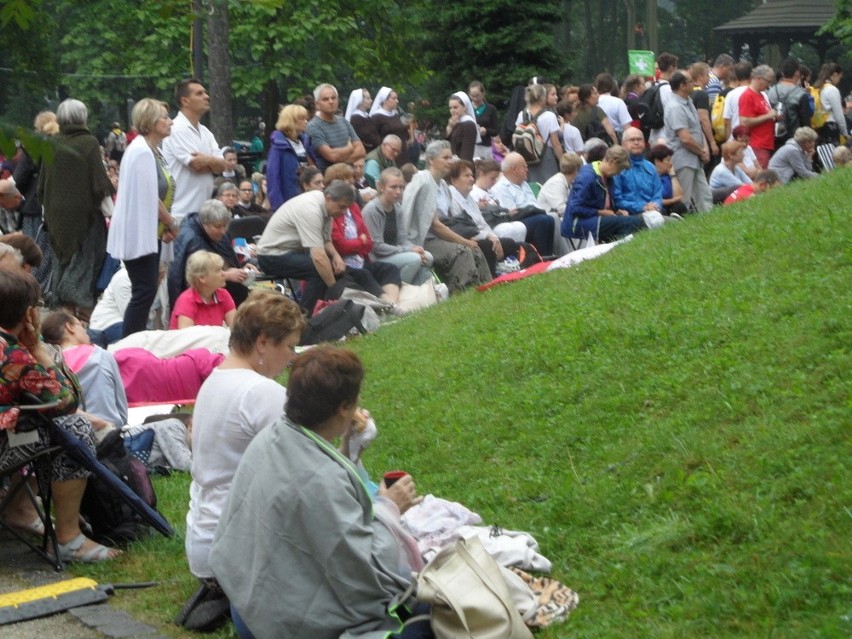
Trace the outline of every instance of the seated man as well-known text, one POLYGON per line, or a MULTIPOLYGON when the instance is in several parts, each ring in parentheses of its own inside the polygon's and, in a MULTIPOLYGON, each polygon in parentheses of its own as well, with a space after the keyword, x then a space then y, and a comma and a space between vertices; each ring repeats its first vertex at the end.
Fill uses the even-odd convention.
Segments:
POLYGON ((773 169, 759 170, 751 184, 743 184, 724 200, 725 205, 750 198, 757 194, 762 193, 778 185, 781 182, 778 175, 773 169))
POLYGON ((388 168, 396 166, 396 159, 399 155, 402 149, 402 141, 397 135, 391 134, 387 134, 380 145, 366 155, 365 172, 365 178, 370 187, 377 188, 379 177, 382 171, 388 168))
POLYGON ((169 303, 173 307, 177 298, 188 286, 185 276, 187 259, 193 253, 202 249, 221 255, 225 263, 225 287, 238 307, 248 296, 248 290, 244 283, 249 275, 240 266, 240 262, 233 248, 231 238, 226 229, 232 217, 226 206, 218 200, 208 200, 202 206, 199 212, 187 215, 180 227, 180 232, 174 242, 174 260, 169 267, 168 280, 169 303))
POLYGON ((293 278, 307 281, 301 302, 304 309, 311 314, 317 301, 323 298, 327 291, 346 270, 346 266, 331 242, 331 224, 333 219, 342 216, 355 199, 355 191, 351 186, 340 180, 333 180, 323 192, 315 191, 306 192, 287 201, 274 213, 266 227, 257 247, 259 265, 265 273, 282 278, 293 278))
POLYGON ((786 184, 796 178, 812 178, 818 175, 813 169, 812 161, 815 151, 818 134, 809 127, 800 127, 795 132, 792 138, 785 143, 769 160, 768 168, 776 172, 782 183, 786 184))
MULTIPOLYGON (((536 197, 526 180, 528 172, 528 167, 526 161, 520 154, 512 152, 505 157, 501 165, 503 175, 491 190, 491 194, 500 205, 508 209, 513 213, 528 206, 538 208, 536 197)), ((537 213, 520 219, 527 229, 526 241, 534 245, 541 256, 553 256, 555 219, 544 213, 537 213)))
POLYGON ((614 208, 627 211, 631 215, 640 214, 646 211, 656 211, 663 212, 662 190, 663 186, 654 164, 644 158, 645 142, 643 134, 638 128, 629 127, 624 130, 622 141, 624 148, 629 155, 630 166, 612 179, 612 198, 614 202, 614 208))

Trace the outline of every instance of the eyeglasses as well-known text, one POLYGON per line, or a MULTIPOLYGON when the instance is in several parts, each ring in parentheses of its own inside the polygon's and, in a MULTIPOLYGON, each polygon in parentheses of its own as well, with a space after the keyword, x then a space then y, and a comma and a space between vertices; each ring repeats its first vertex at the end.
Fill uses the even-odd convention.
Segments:
POLYGON ((241 188, 240 191, 243 192, 253 192, 254 189, 252 188, 241 188))

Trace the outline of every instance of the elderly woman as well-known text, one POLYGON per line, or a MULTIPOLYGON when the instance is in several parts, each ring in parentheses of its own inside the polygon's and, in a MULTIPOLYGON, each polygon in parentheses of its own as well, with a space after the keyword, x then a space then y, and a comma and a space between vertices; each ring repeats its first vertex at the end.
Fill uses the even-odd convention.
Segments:
POLYGON ((714 201, 721 201, 742 184, 751 184, 752 180, 743 170, 740 166, 744 156, 744 145, 739 142, 732 140, 722 144, 722 162, 714 168, 710 176, 709 185, 714 193, 714 201))
POLYGON ((294 302, 276 292, 255 290, 236 313, 230 341, 230 353, 212 373, 201 387, 195 404, 192 437, 193 462, 185 545, 190 571, 202 581, 202 590, 224 602, 222 612, 227 612, 227 602, 217 584, 209 560, 210 549, 239 463, 248 446, 259 433, 277 422, 282 413, 287 396, 286 390, 276 380, 289 365, 294 357, 305 323, 301 310, 294 302))
POLYGON ((481 145, 482 141, 473 106, 468 96, 464 92, 458 91, 450 97, 448 102, 450 115, 446 129, 451 148, 452 154, 462 160, 473 161, 475 145, 481 145))
POLYGON ((768 168, 776 172, 782 184, 786 184, 797 178, 812 178, 818 175, 813 169, 812 161, 815 151, 818 135, 811 127, 799 127, 791 138, 771 157, 768 168))
POLYGON ((391 603, 408 587, 412 570, 419 570, 423 565, 412 539, 399 526, 399 516, 418 500, 411 476, 405 476, 388 488, 383 483, 373 499, 352 464, 334 446, 335 439, 348 437, 353 427, 364 371, 357 355, 345 349, 325 346, 309 350, 294 361, 289 379, 285 415, 259 433, 247 448, 234 477, 231 491, 219 521, 209 563, 231 603, 232 616, 240 638, 303 637, 334 639, 344 636, 410 637, 414 627, 401 628, 410 611, 391 603))
POLYGON ((309 138, 305 133, 308 121, 308 111, 302 106, 292 104, 284 107, 279 114, 276 126, 270 137, 271 143, 267 165, 268 192, 271 210, 275 211, 285 202, 300 193, 299 180, 299 173, 304 167, 316 165, 316 158, 309 138))
POLYGON ((447 214, 451 201, 449 189, 444 179, 452 166, 452 155, 449 141, 439 140, 429 144, 426 149, 427 169, 417 173, 404 191, 400 226, 406 240, 403 246, 407 251, 416 246, 420 246, 433 255, 435 268, 444 280, 451 294, 457 293, 471 286, 475 286, 492 280, 487 262, 475 240, 465 238, 453 231, 440 221, 440 216, 447 214))
POLYGON ((169 268, 168 279, 169 305, 173 307, 177 298, 188 286, 185 275, 187 260, 192 253, 201 250, 206 250, 220 255, 224 261, 225 287, 238 307, 247 298, 248 290, 243 283, 247 277, 247 272, 240 267, 240 262, 233 248, 231 238, 227 231, 231 216, 226 206, 218 200, 207 200, 198 213, 193 213, 185 217, 180 227, 180 231, 174 243, 174 259, 169 268))
POLYGON ((377 131, 376 122, 372 120, 370 116, 373 100, 369 91, 365 88, 357 88, 350 93, 344 117, 348 120, 364 145, 367 154, 380 145, 382 138, 377 131))
MULTIPOLYGON (((53 407, 44 410, 44 414, 53 418, 55 425, 78 438, 95 454, 92 427, 86 419, 75 414, 79 400, 74 383, 55 362, 39 337, 40 323, 40 292, 38 284, 31 275, 22 271, 0 270, 0 347, 0 430, 15 431, 20 415, 19 409, 24 393, 32 394, 42 403, 56 403, 53 407)), ((81 532, 79 507, 86 486, 88 473, 63 454, 53 463, 52 491, 55 508, 55 525, 59 556, 64 561, 95 562, 111 559, 119 553, 88 538, 81 532)), ((23 533, 41 535, 45 531, 25 492, 19 492, 5 511, 6 522, 23 533)), ((35 451, 30 445, 10 447, 4 434, 0 440, 0 456, 4 464, 21 460, 35 451)), ((47 433, 39 432, 39 437, 50 437, 47 433)))
POLYGON ((159 265, 160 241, 171 242, 177 235, 179 230, 176 221, 169 213, 175 190, 175 182, 159 149, 161 141, 170 134, 172 123, 165 104, 146 97, 135 104, 132 111, 132 121, 139 134, 127 148, 123 155, 118 194, 107 243, 107 251, 115 258, 123 260, 131 285, 131 297, 124 314, 123 325, 123 337, 145 329, 150 310, 156 296, 159 279, 159 265))
MULTIPOLYGON (((497 262, 502 261, 509 257, 519 258, 518 251, 519 244, 514 240, 504 237, 498 237, 485 220, 476 201, 470 196, 475 180, 473 163, 465 160, 457 160, 448 173, 449 188, 452 200, 446 217, 442 217, 442 222, 457 233, 476 242, 486 259, 492 277, 497 275, 497 262)), ((530 245, 524 244, 524 251, 534 252, 530 245)))
POLYGON ((398 166, 410 160, 408 146, 413 142, 413 133, 404 121, 398 111, 399 99, 396 91, 389 87, 382 87, 377 94, 370 110, 370 118, 375 124, 379 142, 390 134, 398 136, 402 142, 402 148, 397 161, 398 166))
POLYGON ((95 303, 95 284, 104 261, 106 249, 106 225, 100 206, 105 197, 113 195, 114 190, 104 167, 99 143, 86 126, 88 114, 86 106, 78 100, 66 99, 57 108, 57 121, 60 126, 53 163, 45 164, 39 177, 38 196, 44 208, 44 220, 47 226, 51 246, 55 253, 51 286, 51 304, 64 306, 84 320, 88 318, 95 303))
POLYGON ((405 188, 405 182, 401 170, 395 167, 388 167, 380 174, 376 183, 380 195, 368 203, 363 211, 363 218, 373 242, 370 258, 375 261, 391 263, 399 268, 401 280, 406 283, 418 285, 431 280, 432 274, 430 269, 435 258, 420 246, 412 246, 407 250, 402 246, 407 242, 399 225, 399 218, 401 214, 400 202, 405 188))
POLYGON ((529 166, 529 180, 542 184, 558 172, 558 158, 562 157, 563 149, 561 135, 561 129, 557 118, 554 112, 547 109, 547 90, 544 85, 533 84, 526 87, 525 92, 526 107, 518 114, 515 122, 516 126, 525 123, 534 122, 542 138, 545 142, 545 149, 541 159, 537 164, 529 166))
POLYGON ((614 209, 611 193, 612 178, 630 166, 629 155, 623 147, 616 145, 608 149, 603 160, 584 165, 579 171, 571 191, 562 222, 561 230, 563 237, 585 239, 590 233, 597 242, 610 242, 647 227, 642 215, 629 215, 626 211, 614 209))

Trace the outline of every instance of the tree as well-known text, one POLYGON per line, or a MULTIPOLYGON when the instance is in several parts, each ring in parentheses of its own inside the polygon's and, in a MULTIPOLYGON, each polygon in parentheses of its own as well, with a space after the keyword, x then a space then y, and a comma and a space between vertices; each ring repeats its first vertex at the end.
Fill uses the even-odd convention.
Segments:
POLYGON ((848 47, 852 47, 852 0, 836 0, 837 11, 835 16, 832 21, 823 27, 819 34, 829 33, 833 35, 842 43, 848 47))
POLYGON ((234 138, 234 131, 229 40, 229 19, 228 6, 226 0, 217 0, 210 4, 207 20, 207 40, 208 46, 209 92, 211 97, 210 126, 217 140, 229 145, 234 138))

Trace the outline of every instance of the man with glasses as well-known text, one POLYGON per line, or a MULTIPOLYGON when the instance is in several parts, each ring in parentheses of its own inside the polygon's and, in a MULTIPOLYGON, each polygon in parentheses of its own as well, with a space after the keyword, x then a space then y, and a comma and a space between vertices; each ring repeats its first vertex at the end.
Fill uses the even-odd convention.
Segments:
POLYGON ((380 146, 374 149, 366 155, 365 171, 364 173, 366 180, 370 187, 377 188, 377 182, 382 172, 386 169, 396 166, 396 160, 402 150, 402 140, 396 135, 392 134, 388 134, 383 139, 380 146))
POLYGON ((763 170, 767 168, 775 146, 774 135, 774 123, 782 117, 770 104, 766 92, 774 82, 775 75, 771 67, 767 65, 761 65, 753 70, 751 82, 748 89, 744 91, 739 100, 739 109, 740 123, 748 128, 750 132, 750 144, 754 151, 759 165, 763 170))
POLYGON ((629 155, 630 167, 613 178, 613 197, 616 209, 626 210, 631 215, 651 211, 663 212, 662 193, 662 182, 654 165, 644 157, 645 143, 644 136, 639 128, 629 127, 624 130, 622 138, 622 144, 629 155))
POLYGON ((709 211, 712 207, 712 195, 703 168, 710 158, 709 152, 696 108, 690 98, 694 83, 689 75, 679 71, 672 75, 670 82, 672 91, 671 99, 665 108, 665 136, 673 151, 672 162, 683 191, 683 201, 689 210, 702 212, 709 211))

